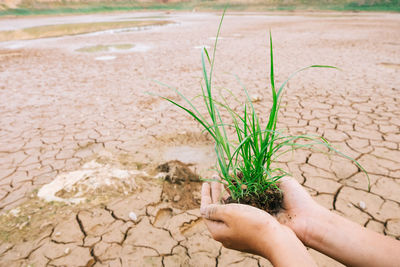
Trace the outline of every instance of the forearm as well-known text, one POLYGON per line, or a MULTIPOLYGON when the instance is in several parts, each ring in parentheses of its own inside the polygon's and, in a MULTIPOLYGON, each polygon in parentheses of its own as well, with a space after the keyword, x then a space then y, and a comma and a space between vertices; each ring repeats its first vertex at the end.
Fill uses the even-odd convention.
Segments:
POLYGON ((275 248, 267 250, 271 253, 262 255, 268 259, 276 267, 287 267, 294 266, 299 267, 306 266, 308 267, 316 265, 303 243, 299 240, 291 229, 284 227, 282 231, 281 231, 279 240, 284 240, 280 242, 266 239, 266 243, 267 242, 275 248))
POLYGON ((331 257, 348 266, 395 266, 399 263, 398 258, 400 254, 400 242, 380 234, 376 233, 325 209, 322 209, 317 218, 310 218, 310 224, 308 237, 305 241, 306 245, 315 249, 326 255, 331 257))

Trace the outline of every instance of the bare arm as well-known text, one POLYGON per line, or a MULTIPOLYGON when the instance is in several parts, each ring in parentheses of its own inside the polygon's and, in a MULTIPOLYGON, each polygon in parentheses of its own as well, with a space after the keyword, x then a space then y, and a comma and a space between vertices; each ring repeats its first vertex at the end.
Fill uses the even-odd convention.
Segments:
POLYGON ((293 178, 286 178, 281 182, 281 187, 284 192, 284 206, 285 210, 278 215, 278 220, 292 229, 304 244, 317 250, 331 257, 348 266, 400 266, 400 242, 380 234, 374 232, 344 218, 328 210, 317 204, 301 186, 293 178))

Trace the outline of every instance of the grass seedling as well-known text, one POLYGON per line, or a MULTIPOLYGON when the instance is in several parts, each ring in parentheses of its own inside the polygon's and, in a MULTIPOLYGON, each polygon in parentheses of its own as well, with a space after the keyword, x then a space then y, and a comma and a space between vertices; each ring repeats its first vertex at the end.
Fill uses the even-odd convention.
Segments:
POLYGON ((207 110, 208 115, 207 119, 199 111, 182 93, 175 89, 177 93, 189 106, 184 106, 168 98, 163 98, 186 112, 204 127, 205 131, 212 137, 215 143, 215 151, 217 158, 217 171, 231 196, 229 201, 248 204, 273 212, 278 211, 282 200, 282 195, 278 187, 278 180, 289 174, 282 169, 274 167, 273 164, 277 159, 281 155, 299 148, 309 148, 318 144, 326 146, 331 150, 353 161, 361 170, 365 171, 358 162, 344 155, 332 147, 324 138, 310 135, 284 135, 282 131, 277 130, 277 121, 283 89, 289 80, 299 72, 311 68, 336 68, 331 66, 319 65, 313 65, 299 70, 294 73, 277 89, 275 85, 272 38, 271 33, 269 34, 270 54, 270 84, 272 95, 272 105, 266 126, 262 126, 246 88, 242 88, 246 95, 242 113, 238 113, 228 106, 228 102, 222 95, 220 101, 214 96, 212 88, 212 78, 216 49, 222 23, 225 14, 224 10, 219 26, 211 58, 205 47, 201 55, 204 85, 201 85, 202 92, 201 97, 207 110), (230 122, 222 121, 221 111, 229 113, 231 118, 230 122), (233 130, 234 138, 229 138, 228 132, 233 130), (206 64, 210 64, 208 72, 206 64), (307 141, 300 143, 299 140, 307 141))

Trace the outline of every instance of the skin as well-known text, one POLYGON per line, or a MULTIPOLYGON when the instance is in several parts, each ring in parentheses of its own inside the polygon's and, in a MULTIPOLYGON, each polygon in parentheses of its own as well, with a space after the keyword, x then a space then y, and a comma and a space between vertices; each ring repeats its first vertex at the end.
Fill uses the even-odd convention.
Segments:
POLYGON ((392 238, 382 235, 363 227, 336 214, 317 204, 297 181, 292 178, 284 178, 279 186, 284 191, 284 201, 283 205, 284 209, 277 217, 280 222, 292 229, 304 244, 324 254, 333 258, 347 266, 400 266, 399 256, 400 254, 400 242, 392 238))
POLYGON ((217 204, 222 188, 221 184, 217 183, 212 183, 212 190, 210 184, 204 183, 202 187, 202 195, 201 212, 204 218, 207 226, 214 239, 222 243, 225 247, 255 254, 265 257, 275 266, 316 266, 304 246, 289 227, 281 224, 272 216, 266 212, 250 206, 238 204, 231 204, 223 205, 217 204), (291 255, 291 257, 280 257, 280 255, 291 255))
POLYGON ((219 201, 223 185, 214 181, 211 185, 205 182, 202 189, 202 199, 201 212, 205 220, 206 224, 214 239, 222 243, 226 247, 259 255, 269 259, 274 266, 315 266, 303 244, 313 248, 327 255, 348 266, 399 266, 400 242, 374 232, 329 211, 315 202, 311 197, 294 178, 282 178, 280 186, 284 194, 283 209, 275 218, 267 213, 251 206, 236 204, 220 205, 219 201))

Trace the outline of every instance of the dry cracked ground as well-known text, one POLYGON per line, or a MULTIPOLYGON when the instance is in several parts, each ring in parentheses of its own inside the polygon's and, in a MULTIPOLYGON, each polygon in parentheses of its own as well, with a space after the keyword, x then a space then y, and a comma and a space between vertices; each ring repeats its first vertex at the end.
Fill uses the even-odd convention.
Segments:
MULTIPOLYGON (((201 74, 200 48, 214 44, 220 14, 204 13, 166 13, 155 12, 105 15, 0 19, 0 31, 15 31, 35 26, 96 21, 119 21, 139 19, 166 20, 174 23, 169 25, 38 39, 0 42, 0 265, 11 266, 270 266, 267 261, 258 257, 225 249, 211 238, 199 214, 199 175, 209 177, 214 160, 212 143, 197 124, 186 115, 150 92, 179 100, 173 90, 160 85, 158 81, 179 89, 199 105, 201 74)), ((319 148, 287 154, 277 164, 290 171, 318 202, 333 211, 379 233, 400 239, 400 15, 377 13, 273 13, 228 13, 223 24, 216 61, 214 82, 215 88, 227 96, 235 109, 240 107, 224 88, 228 89, 241 101, 245 95, 233 74, 238 75, 255 102, 255 107, 265 122, 271 102, 268 80, 268 48, 267 33, 271 29, 274 41, 277 83, 282 83, 295 69, 314 64, 336 65, 341 70, 323 69, 308 70, 291 80, 286 88, 279 117, 279 127, 292 134, 316 134, 324 137, 343 153, 356 159, 369 173, 371 189, 368 193, 368 181, 364 173, 349 160, 319 148)), ((320 266, 341 266, 337 262, 310 249, 311 254, 320 266)))

